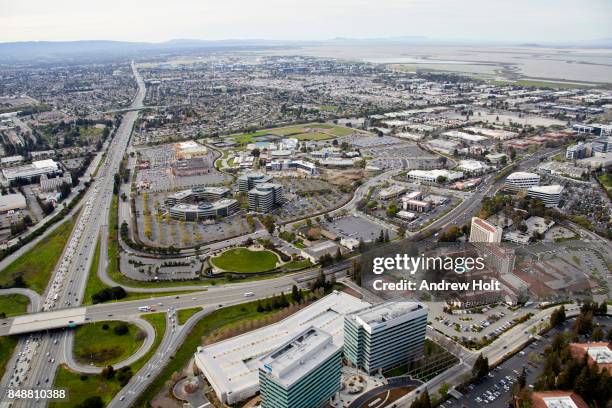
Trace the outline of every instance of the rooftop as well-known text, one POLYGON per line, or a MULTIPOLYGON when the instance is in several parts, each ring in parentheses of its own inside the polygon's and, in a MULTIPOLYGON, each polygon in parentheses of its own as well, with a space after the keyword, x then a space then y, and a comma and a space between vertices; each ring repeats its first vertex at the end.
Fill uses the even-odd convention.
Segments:
POLYGON ((310 327, 269 354, 260 359, 260 367, 276 380, 282 387, 288 388, 305 375, 312 371, 316 368, 341 348, 334 344, 332 336, 319 329, 314 327, 310 327))
POLYGON ((427 308, 422 304, 414 302, 389 302, 365 308, 349 315, 348 318, 352 319, 370 333, 388 326, 393 326, 394 324, 389 325, 390 322, 397 323, 405 321, 407 317, 416 317, 420 314, 427 314, 427 308))

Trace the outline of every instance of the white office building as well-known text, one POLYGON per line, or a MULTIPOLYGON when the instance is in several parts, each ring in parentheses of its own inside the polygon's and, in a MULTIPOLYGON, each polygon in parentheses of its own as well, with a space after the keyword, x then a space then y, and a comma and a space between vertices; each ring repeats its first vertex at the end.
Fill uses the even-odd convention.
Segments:
POLYGON ((397 301, 371 306, 345 316, 345 332, 344 355, 351 363, 369 373, 379 370, 385 371, 407 363, 419 356, 423 353, 428 311, 426 306, 419 303, 397 301))
POLYGON ((527 189, 533 186, 538 186, 540 181, 540 177, 538 174, 526 172, 514 172, 507 176, 505 183, 507 187, 514 189, 527 189))
POLYGON ((436 183, 439 177, 443 177, 446 181, 450 182, 458 180, 464 177, 464 174, 461 172, 455 172, 443 169, 435 169, 433 170, 412 170, 407 173, 409 178, 415 181, 430 183, 436 183))
POLYGON ((334 345, 341 348, 344 343, 344 330, 343 323, 345 315, 364 308, 371 305, 344 292, 333 292, 307 307, 280 321, 229 339, 203 347, 199 347, 194 355, 196 364, 210 383, 220 401, 225 404, 231 405, 255 395, 259 390, 259 359, 275 350, 312 326, 331 335, 334 345))
POLYGON ((259 377, 261 402, 261 408, 316 408, 321 406, 331 399, 341 387, 342 348, 335 344, 331 335, 314 327, 310 327, 279 347, 260 359, 259 377))
POLYGON ((549 185, 547 186, 534 186, 529 188, 527 192, 527 196, 533 198, 538 199, 542 201, 546 207, 557 207, 560 201, 563 188, 561 185, 549 185))

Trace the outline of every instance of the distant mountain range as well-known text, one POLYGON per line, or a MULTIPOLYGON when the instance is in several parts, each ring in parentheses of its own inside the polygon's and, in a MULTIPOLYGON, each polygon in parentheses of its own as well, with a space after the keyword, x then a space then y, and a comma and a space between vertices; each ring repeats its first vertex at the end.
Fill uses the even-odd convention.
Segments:
MULTIPOLYGON (((478 45, 479 41, 457 40, 452 41, 428 38, 421 36, 400 36, 398 37, 370 38, 349 38, 339 37, 324 41, 292 41, 253 39, 203 40, 191 39, 176 39, 160 43, 99 40, 71 41, 33 41, 0 43, 0 62, 15 61, 70 59, 80 57, 99 59, 135 57, 153 53, 194 51, 203 50, 260 49, 275 47, 294 47, 344 43, 353 45, 364 44, 404 43, 409 44, 461 44, 478 45)), ((479 44, 489 45, 535 47, 559 47, 612 48, 612 38, 597 39, 597 40, 568 43, 534 43, 488 42, 479 44)))

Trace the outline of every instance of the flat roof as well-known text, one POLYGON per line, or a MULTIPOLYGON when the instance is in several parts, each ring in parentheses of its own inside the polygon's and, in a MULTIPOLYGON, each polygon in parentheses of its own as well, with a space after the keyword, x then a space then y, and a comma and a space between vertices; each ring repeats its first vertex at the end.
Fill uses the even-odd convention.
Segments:
POLYGON ((306 330, 282 345, 274 351, 260 359, 260 368, 264 370, 270 376, 274 378, 277 383, 285 388, 290 388, 293 384, 318 367, 335 353, 341 349, 333 343, 333 339, 331 335, 315 327, 311 327, 306 330))
POLYGON ((364 328, 367 332, 371 333, 377 330, 386 327, 391 327, 398 323, 403 322, 409 319, 417 317, 422 314, 427 315, 427 307, 422 304, 415 302, 406 302, 398 301, 396 302, 389 302, 373 306, 369 306, 363 309, 350 314, 348 317, 364 328))
POLYGON ((67 327, 71 324, 82 325, 85 321, 86 307, 80 307, 78 308, 65 309, 54 311, 36 313, 19 316, 14 318, 8 334, 12 335, 33 332, 37 331, 67 327))
POLYGON ((242 395, 242 400, 254 394, 259 390, 258 367, 258 362, 261 357, 268 354, 306 329, 314 326, 332 335, 334 345, 340 346, 344 345, 344 315, 365 308, 370 304, 346 293, 336 291, 315 302, 309 306, 278 322, 214 344, 199 348, 195 354, 196 363, 203 371, 218 395, 242 395))
POLYGON ((548 185, 546 186, 534 186, 529 188, 529 191, 546 194, 559 194, 563 191, 563 187, 560 185, 548 185))

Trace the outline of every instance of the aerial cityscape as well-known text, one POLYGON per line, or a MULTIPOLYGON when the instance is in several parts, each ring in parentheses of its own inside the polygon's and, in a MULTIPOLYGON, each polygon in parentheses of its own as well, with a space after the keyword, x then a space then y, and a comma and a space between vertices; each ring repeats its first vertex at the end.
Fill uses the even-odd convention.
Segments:
POLYGON ((158 1, 88 7, 71 0, 55 6, 35 0, 38 10, 11 3, 0 23, 0 71, 0 407, 305 408, 612 408, 612 390, 612 3, 588 0, 580 6, 561 0, 557 10, 519 0, 515 9, 500 1, 470 0, 469 12, 450 0, 400 2, 381 0, 377 6, 341 0, 331 7, 320 1, 288 7, 275 1, 218 3, 185 1, 185 11, 158 1), (546 12, 557 13, 555 23, 537 20, 546 12), (571 31, 558 27, 572 21, 571 31))

